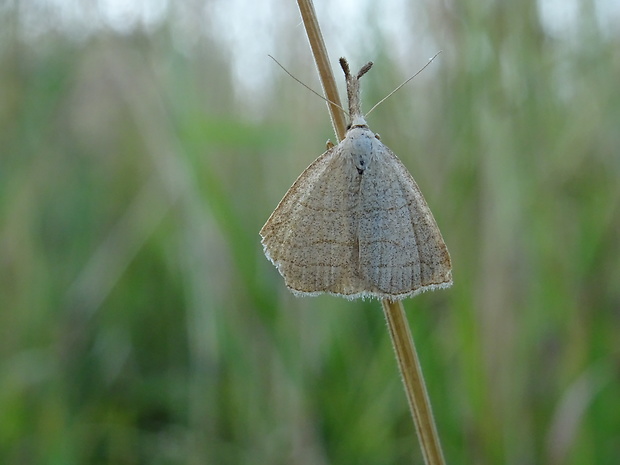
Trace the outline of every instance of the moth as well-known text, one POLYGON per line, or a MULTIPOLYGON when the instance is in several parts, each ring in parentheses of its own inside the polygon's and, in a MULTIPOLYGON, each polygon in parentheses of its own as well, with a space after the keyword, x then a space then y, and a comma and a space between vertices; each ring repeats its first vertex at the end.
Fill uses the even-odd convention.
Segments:
POLYGON ((345 138, 320 156, 297 178, 260 231, 265 254, 282 275, 288 288, 297 295, 316 295, 324 293, 350 298, 370 298, 397 300, 417 295, 423 291, 449 287, 452 283, 450 255, 432 213, 414 179, 401 161, 370 129, 361 110, 359 79, 371 69, 372 62, 367 64, 356 74, 351 74, 348 62, 342 57, 340 63, 346 79, 350 123, 345 138))

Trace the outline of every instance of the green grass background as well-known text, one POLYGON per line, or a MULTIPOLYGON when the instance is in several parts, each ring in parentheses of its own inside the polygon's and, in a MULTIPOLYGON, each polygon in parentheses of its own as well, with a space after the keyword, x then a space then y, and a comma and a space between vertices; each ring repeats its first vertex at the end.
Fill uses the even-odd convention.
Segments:
MULTIPOLYGON (((107 29, 78 40, 56 30, 26 41, 17 25, 17 8, 3 8, 0 59, 0 464, 368 464, 422 463, 379 302, 323 297, 299 300, 290 295, 274 267, 263 256, 257 231, 298 174, 324 149, 326 139, 333 138, 324 104, 265 60, 274 80, 252 103, 241 99, 232 76, 230 50, 207 35, 182 51, 175 43, 171 19, 154 30, 120 34, 107 29)), ((429 202, 453 257, 455 287, 404 301, 421 360, 448 464, 618 464, 620 452, 620 38, 599 28, 590 3, 584 2, 577 28, 561 39, 541 29, 534 2, 470 1, 425 6, 436 44, 445 51, 431 67, 373 113, 368 123, 409 167, 429 202)), ((412 42, 411 62, 395 63, 380 26, 369 30, 373 51, 354 50, 354 68, 371 58, 376 65, 363 81, 367 109, 424 63, 412 42)), ((310 55, 292 1, 281 5, 291 13, 290 44, 278 44, 272 54, 287 57, 292 72, 305 82, 316 83, 310 55)), ((379 19, 380 5, 368 11, 379 19)))

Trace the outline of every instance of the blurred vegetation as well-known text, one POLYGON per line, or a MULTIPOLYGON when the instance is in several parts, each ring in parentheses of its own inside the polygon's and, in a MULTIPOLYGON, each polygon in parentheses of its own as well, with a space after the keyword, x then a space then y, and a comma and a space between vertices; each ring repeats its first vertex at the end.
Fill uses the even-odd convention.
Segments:
MULTIPOLYGON (((240 97, 229 50, 207 35, 182 48, 174 38, 172 17, 155 28, 119 33, 110 29, 76 38, 57 30, 24 38, 17 8, 1 9, 0 84, 0 461, 4 464, 397 464, 422 462, 379 303, 332 298, 296 299, 287 292, 278 273, 262 254, 257 232, 293 180, 324 148, 326 138, 333 138, 324 104, 276 69, 270 86, 253 102, 240 97)), ((455 286, 447 291, 427 294, 405 302, 423 366, 447 460, 450 464, 615 464, 620 456, 620 79, 619 36, 604 32, 585 1, 576 28, 560 38, 542 28, 534 2, 469 1, 419 5, 442 55, 426 72, 375 111, 368 121, 411 170, 433 210, 453 257, 455 286)), ((369 107, 425 62, 415 43, 400 44, 412 61, 396 63, 383 29, 374 22, 371 51, 354 49, 348 54, 376 64, 365 78, 365 106, 369 107)), ((288 61, 294 74, 313 84, 313 65, 292 2, 281 3, 291 16, 289 43, 279 56, 301 51, 288 61)), ((382 11, 369 8, 370 22, 382 11)))

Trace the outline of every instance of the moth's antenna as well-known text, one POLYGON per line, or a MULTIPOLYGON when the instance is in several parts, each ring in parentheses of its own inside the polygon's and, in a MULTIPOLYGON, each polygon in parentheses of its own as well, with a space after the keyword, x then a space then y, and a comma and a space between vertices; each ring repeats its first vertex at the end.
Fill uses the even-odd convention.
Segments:
POLYGON ((325 101, 333 105, 342 111, 347 115, 350 114, 339 105, 326 98, 320 94, 298 79, 293 75, 271 55, 267 55, 281 68, 292 78, 304 87, 325 101))
POLYGON ((429 60, 423 67, 412 76, 404 82, 391 92, 385 97, 376 104, 366 113, 365 118, 377 107, 401 88, 418 75, 427 67, 431 64, 431 62, 443 51, 439 51, 431 58, 429 60))

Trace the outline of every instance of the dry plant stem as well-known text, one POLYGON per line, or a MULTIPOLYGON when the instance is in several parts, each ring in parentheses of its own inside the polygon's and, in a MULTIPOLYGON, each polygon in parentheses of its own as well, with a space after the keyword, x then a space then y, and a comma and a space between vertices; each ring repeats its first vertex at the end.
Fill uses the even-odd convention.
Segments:
POLYGON ((445 465, 442 451, 420 365, 402 303, 398 301, 383 300, 382 305, 385 314, 409 404, 426 465, 445 465))
MULTIPOLYGON (((401 301, 382 300, 382 304, 387 321, 410 408, 423 453, 426 465, 445 465, 442 452, 421 370, 401 301)), ((335 80, 329 63, 329 59, 312 1, 308 0, 297 0, 326 98, 331 101, 341 106, 335 80)), ((334 105, 328 104, 330 115, 338 141, 344 138, 346 131, 346 123, 343 113, 334 105)))
MULTIPOLYGON (((328 55, 313 4, 311 0, 299 0, 297 1, 308 37, 326 99, 337 104, 342 107, 333 73, 329 61, 328 55)), ((328 107, 333 127, 339 142, 345 137, 346 129, 346 121, 344 115, 340 109, 328 102, 328 107)))

